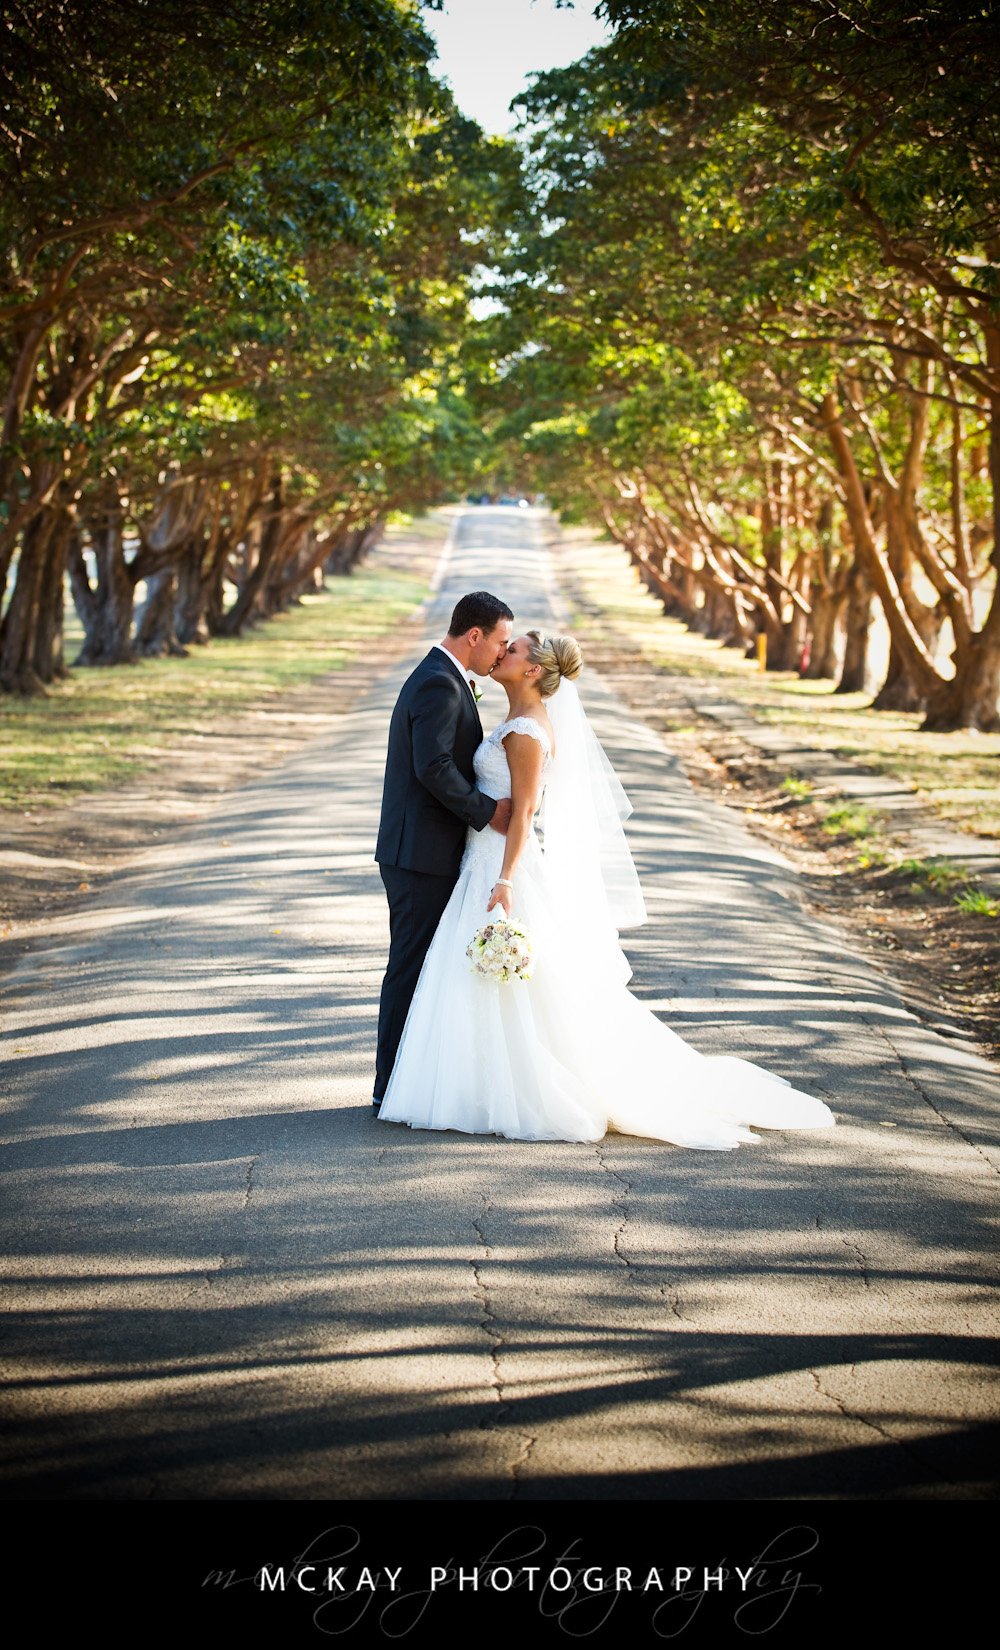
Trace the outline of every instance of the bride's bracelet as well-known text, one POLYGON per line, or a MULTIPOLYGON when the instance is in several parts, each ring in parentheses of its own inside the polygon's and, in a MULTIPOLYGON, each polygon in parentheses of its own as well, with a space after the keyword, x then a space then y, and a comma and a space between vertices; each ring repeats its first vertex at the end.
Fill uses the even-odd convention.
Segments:
POLYGON ((511 879, 503 878, 498 878, 493 886, 506 886, 512 889, 513 887, 513 883, 511 879))

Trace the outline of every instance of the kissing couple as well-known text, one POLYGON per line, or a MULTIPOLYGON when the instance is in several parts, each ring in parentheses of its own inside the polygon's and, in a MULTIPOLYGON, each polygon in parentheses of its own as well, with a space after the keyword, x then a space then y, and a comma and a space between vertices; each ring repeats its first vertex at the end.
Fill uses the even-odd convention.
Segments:
POLYGON ((443 641, 435 643, 403 685, 391 716, 376 857, 389 902, 390 948, 380 999, 374 1109, 377 1121, 527 1140, 599 1141, 610 1130, 702 1149, 723 1150, 761 1139, 750 1129, 817 1129, 836 1122, 828 1106, 751 1061, 730 1055, 702 1056, 627 990, 632 971, 619 943, 619 930, 647 921, 641 888, 622 825, 632 808, 585 713, 577 686, 584 662, 576 639, 532 628, 514 638, 512 609, 492 594, 477 590, 460 598, 443 641), (532 948, 531 978, 487 978, 469 963, 468 947, 491 913, 493 922, 515 921, 532 948), (484 738, 473 679, 488 676, 506 692, 508 715, 484 738))

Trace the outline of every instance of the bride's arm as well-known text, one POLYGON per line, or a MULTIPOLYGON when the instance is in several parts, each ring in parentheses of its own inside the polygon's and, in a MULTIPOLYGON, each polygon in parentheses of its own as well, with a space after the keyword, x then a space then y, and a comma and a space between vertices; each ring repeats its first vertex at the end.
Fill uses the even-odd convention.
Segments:
MULTIPOLYGON (((543 763, 543 751, 538 741, 530 735, 511 732, 504 738, 504 745, 511 777, 511 818, 505 840, 506 844, 501 877, 513 881, 516 867, 528 839, 539 798, 543 763)), ((487 909, 501 904, 507 916, 512 911, 513 889, 498 882, 494 887, 487 909)))

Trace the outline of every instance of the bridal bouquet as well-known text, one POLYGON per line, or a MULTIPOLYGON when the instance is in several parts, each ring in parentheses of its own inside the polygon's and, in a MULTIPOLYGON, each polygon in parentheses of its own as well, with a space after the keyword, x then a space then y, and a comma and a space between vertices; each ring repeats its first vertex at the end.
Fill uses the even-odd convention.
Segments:
POLYGON ((474 973, 505 983, 513 979, 529 980, 531 976, 532 948, 524 928, 516 921, 504 915, 502 906, 473 937, 466 949, 474 973))

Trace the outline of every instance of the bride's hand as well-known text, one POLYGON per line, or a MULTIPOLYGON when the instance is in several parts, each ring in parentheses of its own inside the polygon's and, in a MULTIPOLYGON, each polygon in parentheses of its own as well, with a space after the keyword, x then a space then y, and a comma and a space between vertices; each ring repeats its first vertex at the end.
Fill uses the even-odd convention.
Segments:
POLYGON ((512 909, 512 890, 505 885, 496 884, 493 889, 487 908, 487 912, 492 911, 496 905, 502 906, 505 916, 509 917, 512 909))

